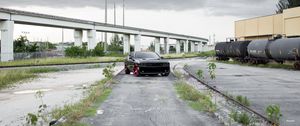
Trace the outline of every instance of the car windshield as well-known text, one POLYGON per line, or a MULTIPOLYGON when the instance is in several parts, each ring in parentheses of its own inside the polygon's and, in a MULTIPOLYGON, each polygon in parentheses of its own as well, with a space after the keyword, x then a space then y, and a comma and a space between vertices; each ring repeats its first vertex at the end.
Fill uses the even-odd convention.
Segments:
POLYGON ((160 58, 156 53, 152 52, 138 52, 135 54, 135 58, 142 59, 146 59, 151 58, 156 59, 160 58))

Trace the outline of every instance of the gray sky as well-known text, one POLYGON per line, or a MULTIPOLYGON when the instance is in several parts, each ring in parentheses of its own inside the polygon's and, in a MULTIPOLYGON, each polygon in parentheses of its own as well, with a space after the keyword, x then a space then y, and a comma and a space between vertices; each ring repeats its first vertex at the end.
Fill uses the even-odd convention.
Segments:
MULTIPOLYGON (((228 37, 234 37, 234 21, 246 18, 274 14, 276 9, 276 4, 278 0, 125 0, 126 4, 126 17, 125 24, 128 26, 138 27, 164 31, 198 36, 207 38, 215 33, 217 41, 223 41, 228 37)), ((104 20, 104 0, 0 0, 0 7, 22 10, 67 17, 103 22, 104 20)), ((15 32, 15 37, 19 36, 24 31, 30 31, 29 38, 32 39, 47 39, 57 42, 61 40, 61 30, 53 28, 37 27, 32 26, 16 25, 15 32)), ((113 23, 113 15, 112 4, 114 1, 118 4, 117 13, 117 23, 122 25, 122 8, 120 7, 122 4, 122 0, 109 0, 109 15, 108 19, 109 23, 113 23)), ((73 41, 73 30, 65 30, 66 41, 73 41)), ((102 34, 98 33, 99 38, 102 34)))

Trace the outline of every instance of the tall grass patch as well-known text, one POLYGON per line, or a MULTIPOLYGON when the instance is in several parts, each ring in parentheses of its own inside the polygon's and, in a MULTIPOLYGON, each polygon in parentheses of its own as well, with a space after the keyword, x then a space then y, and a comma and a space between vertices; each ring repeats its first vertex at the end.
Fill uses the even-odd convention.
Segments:
POLYGON ((1 69, 0 74, 0 89, 6 88, 12 86, 12 84, 19 82, 23 80, 24 80, 36 77, 37 75, 27 72, 29 71, 23 70, 4 70, 2 71, 1 69))
POLYGON ((194 109, 200 111, 211 112, 215 112, 216 110, 216 105, 212 102, 211 97, 208 93, 202 93, 200 92, 192 86, 187 84, 187 83, 181 80, 175 83, 175 87, 177 92, 183 100, 188 101, 189 105, 194 109))

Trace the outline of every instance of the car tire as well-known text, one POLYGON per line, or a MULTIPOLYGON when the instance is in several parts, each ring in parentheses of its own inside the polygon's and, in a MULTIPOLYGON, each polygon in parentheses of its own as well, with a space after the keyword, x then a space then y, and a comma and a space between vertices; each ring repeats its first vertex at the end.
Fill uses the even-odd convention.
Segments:
POLYGON ((125 68, 125 74, 130 74, 130 70, 127 68, 125 68))
POLYGON ((138 69, 137 71, 134 67, 133 72, 134 76, 139 77, 140 75, 140 73, 138 69))

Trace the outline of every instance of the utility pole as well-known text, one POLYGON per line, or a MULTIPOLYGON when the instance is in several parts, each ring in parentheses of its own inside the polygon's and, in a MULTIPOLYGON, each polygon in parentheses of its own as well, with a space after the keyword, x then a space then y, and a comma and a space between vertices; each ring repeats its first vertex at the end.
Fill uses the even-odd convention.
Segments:
POLYGON ((125 25, 125 0, 123 0, 123 28, 125 25))
POLYGON ((64 38, 63 33, 63 29, 62 27, 61 33, 61 37, 62 37, 61 41, 63 44, 64 38))
POLYGON ((114 24, 116 27, 116 3, 114 1, 114 24))
MULTIPOLYGON (((105 31, 104 40, 105 38, 104 43, 104 52, 107 52, 107 34, 105 31)), ((108 0, 105 0, 105 24, 107 24, 107 3, 108 5, 107 1, 108 0)))

